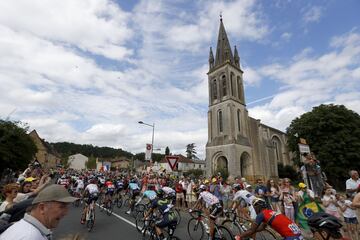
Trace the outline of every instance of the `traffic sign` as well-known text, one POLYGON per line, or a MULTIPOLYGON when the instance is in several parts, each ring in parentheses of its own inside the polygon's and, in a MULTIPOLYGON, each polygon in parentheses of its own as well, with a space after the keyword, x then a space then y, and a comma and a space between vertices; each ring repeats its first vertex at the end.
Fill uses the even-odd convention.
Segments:
POLYGON ((177 161, 178 163, 179 157, 177 156, 166 156, 166 160, 167 160, 170 167, 173 171, 174 171, 174 170, 176 167, 177 161))

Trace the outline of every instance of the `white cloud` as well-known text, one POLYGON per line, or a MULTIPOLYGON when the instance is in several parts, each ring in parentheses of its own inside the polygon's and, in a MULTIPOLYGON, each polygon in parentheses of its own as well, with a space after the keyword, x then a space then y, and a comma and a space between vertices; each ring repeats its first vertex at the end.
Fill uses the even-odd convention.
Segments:
POLYGON ((310 48, 306 48, 293 57, 293 61, 287 64, 280 64, 276 63, 266 66, 261 67, 258 71, 262 78, 270 78, 287 86, 281 92, 272 97, 271 101, 263 105, 254 107, 249 109, 249 113, 256 118, 261 119, 265 123, 283 130, 289 125, 291 120, 300 115, 306 111, 310 111, 312 107, 325 103, 343 104, 349 108, 360 113, 360 95, 355 90, 360 91, 359 87, 360 79, 359 71, 360 59, 360 34, 353 31, 343 35, 335 37, 330 41, 331 51, 320 56, 309 56, 314 51, 310 48))
POLYGON ((61 44, 67 47, 73 47, 96 54, 102 55, 115 60, 121 60, 125 57, 132 54, 132 50, 126 48, 124 44, 132 37, 133 31, 127 26, 129 19, 129 15, 112 2, 107 0, 85 0, 79 1, 65 0, 61 1, 41 0, 35 0, 30 2, 26 0, 14 1, 0 1, 0 25, 5 25, 17 32, 31 35, 61 44))
POLYGON ((281 38, 285 41, 289 41, 291 39, 292 35, 292 34, 288 32, 284 32, 281 36, 281 38))
POLYGON ((318 6, 313 6, 306 10, 306 11, 303 16, 303 19, 305 23, 316 22, 318 22, 322 16, 324 9, 322 7, 318 6))

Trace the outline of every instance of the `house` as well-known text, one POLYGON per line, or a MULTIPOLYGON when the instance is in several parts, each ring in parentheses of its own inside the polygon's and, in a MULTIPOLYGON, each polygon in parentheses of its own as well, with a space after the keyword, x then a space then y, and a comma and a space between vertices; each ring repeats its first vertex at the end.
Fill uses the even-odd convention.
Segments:
POLYGON ((37 148, 37 152, 35 156, 39 163, 45 168, 55 168, 61 161, 59 154, 55 151, 54 147, 39 137, 38 133, 34 130, 29 133, 29 135, 35 144, 37 148))
POLYGON ((116 159, 111 161, 111 168, 112 168, 120 170, 125 169, 129 169, 131 167, 131 163, 130 160, 129 160, 125 158, 120 158, 122 159, 116 159))
POLYGON ((68 159, 69 168, 70 168, 78 170, 86 169, 86 164, 89 158, 81 154, 75 154, 68 157, 68 159))
MULTIPOLYGON (((205 171, 206 169, 204 160, 193 160, 186 157, 180 154, 178 155, 172 155, 174 156, 178 156, 179 158, 177 164, 177 165, 176 171, 185 172, 194 169, 199 169, 205 171)), ((166 169, 167 172, 171 172, 172 170, 165 156, 160 162, 161 168, 166 169)))

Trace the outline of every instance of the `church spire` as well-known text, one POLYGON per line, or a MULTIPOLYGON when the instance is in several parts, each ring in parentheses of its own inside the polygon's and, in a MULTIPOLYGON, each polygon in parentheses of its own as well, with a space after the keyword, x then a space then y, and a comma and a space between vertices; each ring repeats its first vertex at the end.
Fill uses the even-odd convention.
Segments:
POLYGON ((209 58, 209 69, 211 70, 214 66, 214 58, 213 54, 212 47, 210 47, 209 58))
POLYGON ((226 62, 229 62, 234 64, 234 60, 233 56, 229 42, 225 29, 223 22, 222 15, 220 15, 220 25, 219 29, 217 46, 216 53, 215 67, 221 65, 226 62))
POLYGON ((240 69, 240 60, 236 46, 235 44, 234 49, 234 62, 236 66, 240 69))

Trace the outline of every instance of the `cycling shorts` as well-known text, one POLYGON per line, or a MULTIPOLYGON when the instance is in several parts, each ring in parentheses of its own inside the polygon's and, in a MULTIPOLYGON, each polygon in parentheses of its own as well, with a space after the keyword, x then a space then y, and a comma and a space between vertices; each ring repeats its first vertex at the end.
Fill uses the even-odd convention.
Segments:
POLYGON ((92 201, 96 202, 98 198, 98 193, 92 193, 94 194, 90 194, 86 202, 88 203, 86 204, 91 204, 92 201))
POLYGON ((138 189, 134 189, 136 190, 132 190, 131 193, 131 199, 134 200, 136 199, 137 198, 135 197, 140 195, 140 190, 138 189))
POLYGON ((117 193, 119 193, 125 188, 121 187, 118 187, 116 190, 117 193))
POLYGON ((105 195, 108 195, 113 196, 114 192, 115 189, 113 188, 110 188, 106 189, 105 195))
POLYGON ((160 228, 171 227, 175 228, 177 223, 176 215, 173 213, 169 213, 164 215, 163 214, 163 218, 155 222, 156 226, 160 228))
POLYGON ((217 204, 212 205, 210 212, 210 219, 214 219, 212 220, 216 219, 216 218, 222 211, 222 207, 220 203, 215 203, 217 204))

